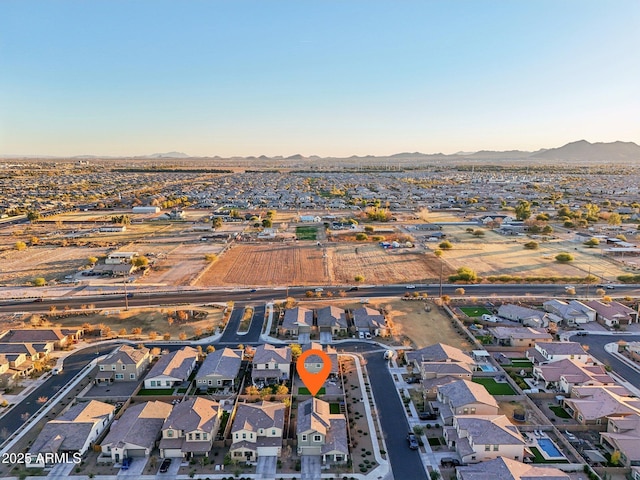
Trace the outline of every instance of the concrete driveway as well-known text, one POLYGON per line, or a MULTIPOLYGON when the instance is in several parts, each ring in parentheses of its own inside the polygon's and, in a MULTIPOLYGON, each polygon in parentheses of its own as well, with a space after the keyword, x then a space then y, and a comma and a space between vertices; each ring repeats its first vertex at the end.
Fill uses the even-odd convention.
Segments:
POLYGON ((320 332, 320 343, 323 345, 328 345, 332 343, 332 336, 331 332, 320 332))
POLYGON ((321 480, 321 456, 301 455, 301 480, 321 480))
POLYGON ((298 338, 298 343, 301 345, 309 344, 311 342, 310 337, 310 333, 299 333, 298 338))
POLYGON ((275 479, 277 462, 277 456, 260 456, 257 461, 256 472, 257 478, 270 479, 275 479))
POLYGON ((120 469, 117 475, 118 478, 131 478, 136 479, 141 477, 144 473, 143 471, 148 459, 147 457, 132 457, 131 462, 128 469, 124 470, 120 469))

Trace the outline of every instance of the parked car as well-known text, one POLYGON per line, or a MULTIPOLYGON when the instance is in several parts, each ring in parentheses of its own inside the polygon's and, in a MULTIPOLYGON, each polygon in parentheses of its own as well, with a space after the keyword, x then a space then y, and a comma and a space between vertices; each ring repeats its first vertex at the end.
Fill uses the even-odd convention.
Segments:
POLYGON ((409 445, 409 448, 413 450, 417 450, 419 446, 416 436, 413 432, 409 432, 407 436, 407 440, 409 445))
POLYGON ((125 457, 122 462, 121 470, 128 470, 131 463, 131 459, 129 457, 125 457))
POLYGON ((170 466, 172 462, 173 461, 169 458, 165 458, 167 459, 164 459, 160 467, 159 473, 164 473, 168 472, 170 466))
POLYGON ((454 467, 459 466, 462 464, 461 463, 458 459, 450 457, 443 457, 440 462, 443 467, 454 467))
POLYGON ((408 285, 404 288, 409 289, 414 289, 417 287, 414 285, 408 285))
POLYGON ((428 412, 420 412, 419 411, 418 416, 420 420, 435 420, 439 417, 434 413, 428 412))

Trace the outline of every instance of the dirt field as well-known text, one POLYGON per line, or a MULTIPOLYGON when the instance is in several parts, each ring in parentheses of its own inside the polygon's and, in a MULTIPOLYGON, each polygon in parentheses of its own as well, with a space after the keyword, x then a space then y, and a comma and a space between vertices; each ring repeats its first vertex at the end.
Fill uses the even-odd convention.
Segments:
POLYGON ((279 244, 261 245, 235 245, 224 253, 198 281, 197 285, 202 286, 225 285, 241 285, 245 286, 264 285, 323 285, 328 283, 327 267, 323 257, 323 250, 314 244, 284 245, 279 244))
MULTIPOLYGON (((137 284, 150 284, 181 285, 190 285, 204 269, 210 266, 205 259, 206 254, 217 254, 223 249, 224 244, 203 243, 197 244, 178 244, 169 249, 164 244, 163 248, 157 248, 151 251, 154 253, 165 252, 154 258, 155 263, 149 274, 137 281, 137 284)), ((151 246, 145 246, 145 248, 151 248, 151 246)))
MULTIPOLYGON (((476 238, 465 232, 463 227, 445 227, 447 238, 453 244, 453 248, 444 252, 443 258, 453 270, 463 266, 470 266, 481 276, 499 275, 504 274, 522 276, 575 276, 586 277, 590 269, 593 275, 612 280, 625 271, 618 264, 600 254, 600 249, 587 249, 579 243, 565 240, 555 240, 547 242, 539 242, 540 247, 536 250, 527 250, 522 246, 531 239, 527 237, 507 237, 487 230, 483 238, 476 238), (559 252, 567 252, 573 255, 575 260, 567 264, 560 264, 553 259, 559 252)), ((437 249, 437 244, 433 244, 433 248, 437 249)))
POLYGON ((411 344, 417 348, 421 348, 436 343, 443 343, 463 349, 468 349, 472 346, 465 338, 456 332, 447 314, 428 300, 427 305, 430 311, 425 311, 425 303, 421 301, 408 301, 396 300, 390 301, 372 300, 369 305, 379 308, 386 305, 389 311, 387 317, 393 325, 395 336, 399 342, 403 343, 407 338, 411 340, 411 344))
POLYGON ((87 258, 91 256, 97 257, 106 254, 106 249, 100 248, 90 248, 34 246, 21 251, 12 250, 3 252, 0 256, 0 263, 2 267, 0 271, 0 284, 23 285, 37 277, 43 277, 48 281, 55 278, 62 279, 66 275, 76 273, 78 268, 87 264, 87 258))
MULTIPOLYGON (((440 261, 432 255, 425 255, 421 253, 414 253, 412 249, 384 250, 376 244, 358 244, 356 245, 341 245, 328 248, 329 271, 331 272, 331 282, 339 284, 346 284, 353 283, 356 275, 361 275, 365 278, 364 283, 371 284, 404 283, 410 282, 425 283, 434 281, 440 276, 440 261)), ((455 271, 446 265, 443 272, 446 277, 455 271)))

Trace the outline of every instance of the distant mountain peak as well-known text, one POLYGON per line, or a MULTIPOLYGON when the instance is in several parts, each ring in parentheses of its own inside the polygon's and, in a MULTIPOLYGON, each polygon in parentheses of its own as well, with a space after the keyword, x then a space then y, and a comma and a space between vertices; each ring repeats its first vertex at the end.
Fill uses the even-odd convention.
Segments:
POLYGON ((171 151, 173 152, 159 153, 155 153, 149 156, 149 158, 190 158, 191 156, 182 152, 171 151))

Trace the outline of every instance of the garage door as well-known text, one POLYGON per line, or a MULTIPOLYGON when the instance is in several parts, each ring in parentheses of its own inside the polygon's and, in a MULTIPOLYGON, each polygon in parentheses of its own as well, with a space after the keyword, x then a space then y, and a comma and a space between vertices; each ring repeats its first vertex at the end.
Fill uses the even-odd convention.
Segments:
POLYGON ((142 457, 146 456, 146 450, 144 449, 128 449, 127 452, 127 456, 132 457, 142 457))
POLYGON ((258 447, 257 449, 257 453, 258 457, 265 456, 279 456, 280 454, 280 447, 276 446, 272 446, 274 447, 258 447))
POLYGON ((164 449, 164 457, 167 458, 182 458, 182 453, 180 449, 164 449))

